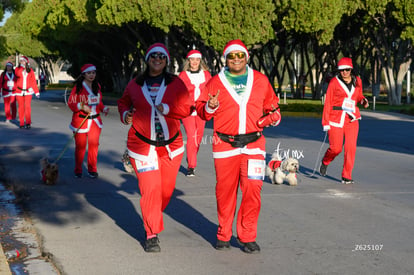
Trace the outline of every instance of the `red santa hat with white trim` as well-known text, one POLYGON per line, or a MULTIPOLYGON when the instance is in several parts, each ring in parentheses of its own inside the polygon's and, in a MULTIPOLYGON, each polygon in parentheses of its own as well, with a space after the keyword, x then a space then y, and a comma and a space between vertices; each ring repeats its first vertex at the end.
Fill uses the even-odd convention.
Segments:
POLYGON ((227 43, 223 51, 223 55, 226 59, 226 57, 230 52, 235 51, 241 51, 245 53, 248 60, 249 58, 249 54, 247 48, 243 42, 239 39, 235 39, 237 40, 232 40, 227 43))
POLYGON ((158 52, 162 53, 167 56, 167 64, 171 63, 170 62, 170 56, 167 48, 164 44, 160 43, 156 43, 152 45, 148 48, 148 49, 145 56, 145 61, 147 62, 151 53, 155 53, 158 52))
POLYGON ((202 56, 201 52, 197 50, 192 50, 190 51, 189 51, 186 57, 187 59, 190 58, 201 58, 202 56))
POLYGON ((353 69, 352 59, 347 57, 344 57, 340 59, 338 63, 338 70, 349 69, 353 69))
POLYGON ((6 66, 11 66, 13 69, 14 65, 13 63, 9 61, 9 62, 6 63, 6 66))
POLYGON ((19 60, 24 61, 28 64, 30 63, 28 57, 24 56, 21 56, 19 60))
POLYGON ((81 68, 81 73, 84 73, 92 71, 96 71, 96 66, 92 64, 84 64, 81 68))

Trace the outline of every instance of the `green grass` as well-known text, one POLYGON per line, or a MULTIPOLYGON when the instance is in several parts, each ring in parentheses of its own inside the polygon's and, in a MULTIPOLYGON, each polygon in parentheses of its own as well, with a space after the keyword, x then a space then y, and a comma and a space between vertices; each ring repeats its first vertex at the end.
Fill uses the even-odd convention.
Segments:
MULTIPOLYGON (((375 109, 375 111, 391 112, 404 113, 402 114, 414 115, 414 106, 413 104, 409 104, 395 105, 389 105, 388 103, 382 102, 376 102, 375 109)), ((372 110, 373 106, 371 102, 370 105, 369 109, 372 110)))
MULTIPOLYGON (((323 110, 323 106, 320 100, 300 99, 287 99, 286 102, 288 104, 283 104, 283 99, 281 99, 279 103, 280 108, 282 112, 312 112, 322 114, 323 110)), ((414 115, 414 104, 405 104, 396 106, 394 105, 389 105, 388 102, 380 101, 379 103, 377 100, 375 107, 375 111, 394 112, 401 113, 410 115, 414 115)), ((372 110, 373 106, 372 102, 370 102, 370 107, 366 110, 372 110)))
POLYGON ((69 88, 67 89, 72 89, 73 85, 72 83, 61 83, 57 84, 48 84, 46 87, 46 89, 64 89, 69 88))
POLYGON ((323 106, 320 101, 314 100, 306 100, 306 102, 301 102, 298 100, 293 101, 289 100, 287 100, 287 104, 282 103, 279 105, 282 112, 311 112, 322 113, 323 109, 323 106))

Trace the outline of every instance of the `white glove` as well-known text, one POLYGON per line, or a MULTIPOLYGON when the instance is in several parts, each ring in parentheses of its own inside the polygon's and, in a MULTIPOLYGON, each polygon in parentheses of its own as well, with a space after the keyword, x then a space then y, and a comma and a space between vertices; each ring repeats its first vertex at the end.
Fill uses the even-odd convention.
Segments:
POLYGON ((103 110, 104 115, 107 116, 109 112, 109 107, 105 107, 103 110))

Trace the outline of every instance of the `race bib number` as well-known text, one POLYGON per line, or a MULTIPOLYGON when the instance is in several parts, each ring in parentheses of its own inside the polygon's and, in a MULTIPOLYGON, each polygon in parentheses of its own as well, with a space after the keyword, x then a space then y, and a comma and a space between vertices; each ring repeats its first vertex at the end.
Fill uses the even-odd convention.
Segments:
POLYGON ((9 80, 8 82, 7 80, 7 86, 11 88, 14 86, 14 81, 13 80, 9 80))
POLYGON ((99 104, 99 97, 97 96, 89 96, 88 99, 88 105, 92 106, 95 105, 99 104))
POLYGON ((263 180, 264 180, 265 174, 265 160, 249 159, 248 162, 248 179, 263 180))
POLYGON ((345 99, 344 100, 342 106, 342 110, 347 112, 354 113, 355 111, 355 101, 351 99, 347 98, 345 99))
POLYGON ((158 158, 157 158, 153 161, 144 161, 136 160, 136 163, 137 169, 139 173, 144 172, 150 171, 157 170, 159 169, 158 164, 158 158))

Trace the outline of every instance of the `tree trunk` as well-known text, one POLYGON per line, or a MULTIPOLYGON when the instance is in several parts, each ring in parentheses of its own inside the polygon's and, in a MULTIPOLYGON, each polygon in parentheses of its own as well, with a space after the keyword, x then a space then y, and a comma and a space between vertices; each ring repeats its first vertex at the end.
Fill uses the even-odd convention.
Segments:
POLYGON ((381 72, 380 63, 378 59, 379 58, 375 58, 373 66, 374 69, 371 71, 373 71, 372 90, 372 95, 376 97, 379 97, 380 93, 381 77, 381 72))
POLYGON ((403 81, 410 67, 412 59, 410 58, 405 62, 400 64, 399 70, 397 76, 396 96, 397 105, 401 105, 402 101, 401 99, 402 91, 403 81))
POLYGON ((394 77, 392 68, 388 65, 384 67, 383 66, 384 76, 385 74, 385 79, 388 91, 388 99, 389 105, 394 105, 398 104, 397 99, 396 90, 396 86, 395 79, 394 77))

